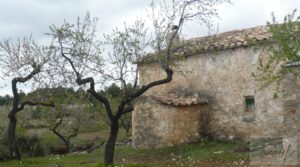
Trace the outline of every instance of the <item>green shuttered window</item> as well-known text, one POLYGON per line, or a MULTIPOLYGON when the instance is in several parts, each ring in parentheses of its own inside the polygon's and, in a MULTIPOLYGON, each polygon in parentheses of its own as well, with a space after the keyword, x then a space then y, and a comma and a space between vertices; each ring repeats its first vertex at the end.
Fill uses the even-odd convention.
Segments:
POLYGON ((245 98, 245 102, 246 106, 245 111, 248 112, 254 111, 255 105, 255 101, 254 96, 246 96, 245 98))

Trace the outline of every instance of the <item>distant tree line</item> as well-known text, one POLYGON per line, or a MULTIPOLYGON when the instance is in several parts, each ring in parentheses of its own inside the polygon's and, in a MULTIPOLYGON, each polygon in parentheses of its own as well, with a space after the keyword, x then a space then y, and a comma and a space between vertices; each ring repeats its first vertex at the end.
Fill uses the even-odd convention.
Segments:
MULTIPOLYGON (((94 103, 94 101, 92 97, 85 91, 81 89, 74 90, 74 88, 70 87, 60 87, 62 86, 55 88, 40 88, 28 93, 20 92, 19 95, 20 99, 24 100, 29 99, 35 99, 39 97, 42 97, 47 98, 49 95, 49 91, 51 95, 50 99, 60 104, 71 104, 94 103)), ((112 99, 116 99, 120 97, 123 91, 122 90, 119 86, 114 83, 112 83, 112 84, 97 92, 97 93, 108 96, 112 99)), ((13 97, 9 95, 5 94, 7 95, 0 95, 0 106, 10 105, 12 103, 13 97)))

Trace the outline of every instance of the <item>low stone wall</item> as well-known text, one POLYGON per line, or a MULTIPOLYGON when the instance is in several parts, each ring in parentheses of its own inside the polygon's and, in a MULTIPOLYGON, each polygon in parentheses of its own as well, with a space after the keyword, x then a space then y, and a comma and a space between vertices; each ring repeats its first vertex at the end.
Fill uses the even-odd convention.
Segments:
POLYGON ((183 107, 173 106, 162 104, 148 97, 136 107, 133 113, 133 145, 136 147, 153 147, 170 146, 182 143, 186 143, 196 141, 200 138, 200 121, 201 109, 205 108, 199 105, 189 106, 183 107))

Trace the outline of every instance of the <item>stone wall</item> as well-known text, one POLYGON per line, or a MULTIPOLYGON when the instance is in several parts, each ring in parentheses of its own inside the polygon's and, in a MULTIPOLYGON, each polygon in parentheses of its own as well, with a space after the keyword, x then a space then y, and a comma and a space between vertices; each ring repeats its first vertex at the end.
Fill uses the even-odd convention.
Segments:
POLYGON ((133 132, 134 136, 133 145, 137 147, 151 147, 170 146, 181 143, 185 143, 199 140, 200 133, 199 129, 200 125, 200 120, 201 111, 205 110, 205 106, 198 105, 185 107, 179 107, 161 104, 150 98, 145 98, 135 109, 133 116, 133 132))
MULTIPOLYGON (((202 109, 197 107, 189 108, 187 112, 184 109, 157 104, 148 99, 151 95, 165 93, 175 88, 188 88, 198 92, 203 92, 211 97, 209 104, 213 117, 211 127, 212 132, 215 138, 229 140, 240 139, 245 140, 249 140, 251 136, 273 136, 282 134, 283 129, 282 126, 284 118, 283 115, 284 108, 282 97, 275 99, 273 98, 274 88, 273 84, 261 90, 261 82, 256 82, 252 74, 257 72, 257 62, 260 55, 267 56, 259 46, 243 47, 215 52, 205 53, 188 57, 181 61, 175 72, 171 83, 156 87, 148 91, 145 95, 147 98, 136 107, 133 113, 133 142, 135 146, 160 146, 173 144, 174 140, 178 141, 178 136, 182 137, 184 142, 195 140, 200 135, 190 135, 199 131, 199 113, 202 109), (250 112, 246 112, 245 96, 253 96, 255 101, 255 106, 254 110, 250 112), (175 127, 184 123, 184 128, 180 126, 175 127)), ((140 79, 140 85, 165 77, 165 75, 158 64, 152 63, 139 65, 140 79)))
POLYGON ((283 112, 282 111, 283 117, 283 133, 284 137, 293 137, 297 136, 299 139, 300 135, 300 90, 300 83, 296 76, 290 75, 289 75, 282 81, 281 86, 281 90, 282 90, 281 94, 282 98, 283 112))

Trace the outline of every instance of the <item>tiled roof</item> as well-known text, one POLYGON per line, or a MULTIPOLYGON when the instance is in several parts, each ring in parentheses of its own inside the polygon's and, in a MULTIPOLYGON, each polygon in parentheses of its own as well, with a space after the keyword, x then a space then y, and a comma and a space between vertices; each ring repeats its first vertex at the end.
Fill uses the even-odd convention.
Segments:
MULTIPOLYGON (((247 28, 249 29, 236 30, 230 31, 209 36, 194 38, 182 41, 181 42, 175 51, 175 53, 186 56, 194 55, 196 54, 216 51, 248 46, 257 44, 262 43, 271 38, 271 34, 268 30, 268 26, 257 26, 259 27, 247 28)), ((137 62, 141 63, 147 63, 155 61, 156 58, 152 54, 137 62)))
POLYGON ((240 47, 247 46, 259 43, 261 43, 267 40, 271 37, 271 33, 268 31, 268 27, 266 26, 259 26, 257 27, 239 30, 235 30, 227 32, 217 34, 210 36, 195 38, 183 41, 181 42, 183 43, 179 50, 184 54, 187 55, 200 53, 221 50, 230 49, 240 47))
POLYGON ((153 95, 152 98, 157 101, 158 101, 163 104, 178 106, 183 106, 200 105, 207 104, 209 100, 202 98, 190 96, 189 97, 179 96, 177 94, 171 93, 167 93, 169 94, 153 95))

